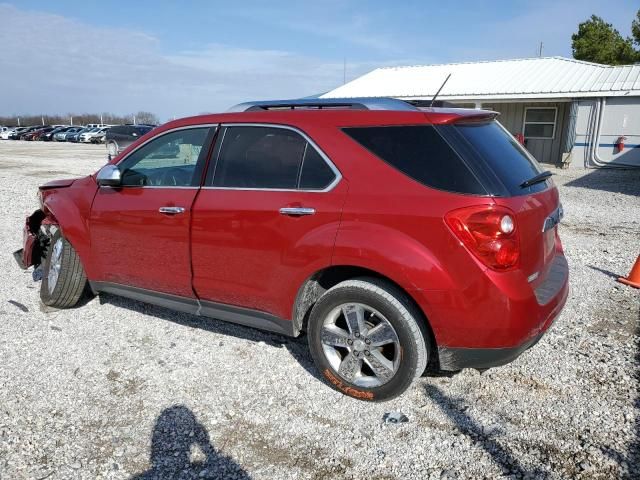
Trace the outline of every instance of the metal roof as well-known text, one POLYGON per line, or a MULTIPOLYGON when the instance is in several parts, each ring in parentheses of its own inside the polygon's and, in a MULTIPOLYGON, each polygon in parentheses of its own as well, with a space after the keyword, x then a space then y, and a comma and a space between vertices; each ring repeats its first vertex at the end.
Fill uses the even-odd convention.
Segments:
POLYGON ((377 97, 414 98, 429 98, 434 95, 450 72, 451 77, 438 96, 442 100, 466 100, 567 98, 609 96, 640 96, 640 64, 620 66, 609 66, 560 57, 535 58, 451 64, 379 68, 325 94, 321 98, 377 97))

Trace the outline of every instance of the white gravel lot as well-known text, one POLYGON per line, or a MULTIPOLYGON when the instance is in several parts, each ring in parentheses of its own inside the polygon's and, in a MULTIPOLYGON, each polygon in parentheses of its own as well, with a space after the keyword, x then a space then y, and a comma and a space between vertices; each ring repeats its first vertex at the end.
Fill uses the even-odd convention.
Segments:
POLYGON ((47 311, 39 304, 37 283, 16 265, 10 253, 21 246, 23 217, 35 208, 37 186, 45 181, 90 173, 106 161, 104 146, 4 141, 0 143, 0 210, 5 220, 0 242, 4 250, 0 266, 0 479, 137 478, 417 479, 432 478, 640 478, 640 426, 638 390, 640 363, 638 335, 640 294, 613 281, 616 274, 627 274, 640 250, 640 171, 555 171, 566 214, 560 231, 570 265, 572 292, 563 314, 542 341, 512 364, 485 372, 465 371, 452 377, 422 378, 401 398, 382 404, 363 403, 336 393, 320 380, 312 364, 304 338, 296 340, 105 295, 71 311, 47 311), (410 419, 406 424, 383 424, 383 414, 399 410, 410 419))

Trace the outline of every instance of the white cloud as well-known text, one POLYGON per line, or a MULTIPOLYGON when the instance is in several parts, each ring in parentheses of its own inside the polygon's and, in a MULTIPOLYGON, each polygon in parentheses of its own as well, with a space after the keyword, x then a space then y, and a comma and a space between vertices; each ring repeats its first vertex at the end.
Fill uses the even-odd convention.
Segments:
MULTIPOLYGON (((253 99, 292 98, 320 93, 342 83, 343 62, 331 62, 283 51, 238 48, 223 44, 212 44, 199 51, 187 51, 171 55, 164 54, 157 39, 142 32, 116 28, 100 28, 58 15, 22 10, 6 4, 0 4, 0 114, 27 113, 105 112, 123 113, 144 110, 152 111, 164 118, 194 114, 206 111, 220 111, 236 103, 253 99)), ((374 68, 379 64, 362 63, 348 65, 350 79, 374 68)))

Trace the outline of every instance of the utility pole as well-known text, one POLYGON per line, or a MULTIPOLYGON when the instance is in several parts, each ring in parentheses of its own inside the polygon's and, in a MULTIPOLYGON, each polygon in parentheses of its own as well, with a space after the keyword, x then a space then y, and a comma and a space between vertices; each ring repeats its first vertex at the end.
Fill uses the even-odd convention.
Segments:
POLYGON ((73 118, 74 117, 70 116, 70 125, 73 126, 73 118))
POLYGON ((103 122, 103 115, 101 112, 100 117, 100 123, 101 125, 105 124, 103 122))
POLYGON ((20 118, 18 115, 17 119, 18 123, 18 127, 22 126, 20 124, 20 118))
POLYGON ((41 116, 41 120, 43 127, 45 123, 44 122, 44 118, 45 117, 41 116))
POLYGON ((544 46, 543 42, 540 42, 538 54, 538 57, 542 57, 543 55, 543 44, 544 46))

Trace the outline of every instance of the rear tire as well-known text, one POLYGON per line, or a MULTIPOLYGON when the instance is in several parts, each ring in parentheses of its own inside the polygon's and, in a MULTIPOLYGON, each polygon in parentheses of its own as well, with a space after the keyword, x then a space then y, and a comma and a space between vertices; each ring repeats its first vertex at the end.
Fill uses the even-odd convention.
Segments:
POLYGON ((385 401, 400 395, 425 371, 429 356, 429 346, 427 330, 418 323, 424 320, 404 293, 391 283, 375 278, 359 278, 342 282, 328 290, 315 304, 310 315, 308 327, 308 342, 314 362, 331 387, 349 396, 366 401, 385 401))
POLYGON ((40 298, 45 305, 57 308, 69 308, 77 305, 83 293, 87 283, 87 279, 79 257, 73 247, 64 237, 59 226, 51 236, 45 259, 43 263, 43 277, 40 292, 40 298))

